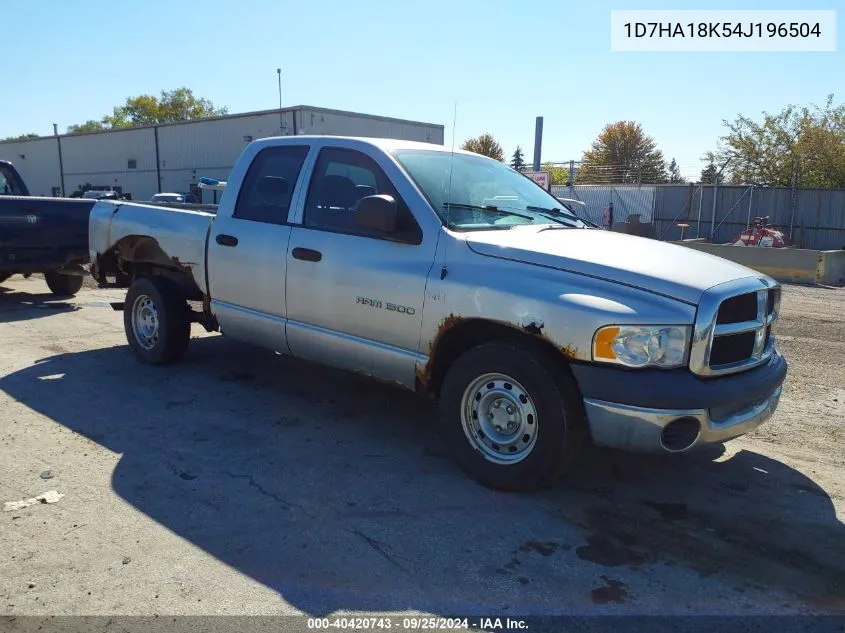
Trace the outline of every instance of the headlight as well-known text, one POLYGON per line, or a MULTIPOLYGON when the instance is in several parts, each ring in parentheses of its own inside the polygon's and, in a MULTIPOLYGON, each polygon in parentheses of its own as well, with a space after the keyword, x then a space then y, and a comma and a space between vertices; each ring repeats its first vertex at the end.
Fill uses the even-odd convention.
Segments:
POLYGON ((686 364, 690 330, 690 326, 607 326, 599 329, 595 334, 593 340, 593 360, 614 363, 632 367, 646 367, 650 366, 666 368, 682 366, 686 364))

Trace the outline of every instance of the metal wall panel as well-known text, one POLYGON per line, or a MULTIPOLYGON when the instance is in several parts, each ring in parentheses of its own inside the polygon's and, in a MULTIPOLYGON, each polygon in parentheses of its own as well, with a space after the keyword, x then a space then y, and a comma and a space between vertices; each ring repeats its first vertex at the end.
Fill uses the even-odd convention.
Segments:
POLYGON ((62 137, 63 158, 67 195, 84 185, 121 187, 123 192, 131 194, 134 199, 148 199, 150 191, 155 188, 155 157, 154 132, 152 128, 142 128, 94 134, 70 135, 62 137), (134 167, 130 168, 130 161, 134 161, 134 167))
POLYGON ((162 126, 158 128, 160 158, 162 173, 168 170, 189 168, 198 170, 224 168, 230 169, 240 154, 251 140, 268 137, 292 134, 293 127, 292 112, 283 112, 285 130, 280 132, 280 118, 278 113, 182 124, 162 126))
POLYGON ((57 139, 53 137, 44 137, 26 141, 0 142, 0 159, 12 162, 20 173, 32 195, 51 196, 52 188, 60 186, 60 177, 57 139))
POLYGON ((293 111, 283 111, 281 117, 279 112, 265 113, 158 127, 161 182, 157 192, 187 192, 204 176, 226 180, 231 169, 241 153, 250 141, 271 136, 288 135, 293 134, 293 111))
MULTIPOLYGON (((443 126, 346 112, 301 106, 280 111, 276 110, 225 116, 206 120, 99 133, 61 136, 65 177, 66 195, 87 183, 97 186, 119 186, 136 200, 146 200, 159 191, 187 191, 203 176, 225 179, 241 152, 251 140, 273 136, 294 134, 294 116, 300 133, 399 138, 437 143, 443 143, 443 126), (156 128, 158 133, 158 173, 156 161, 156 128), (134 168, 129 167, 129 160, 134 160, 134 168)), ((57 142, 53 136, 28 141, 0 143, 0 158, 14 161, 34 194, 49 195, 52 187, 60 184, 57 142)))
POLYGON ((393 138, 439 144, 443 145, 443 126, 397 120, 380 117, 324 111, 319 109, 304 108, 299 111, 297 125, 300 134, 338 135, 368 137, 393 138))
POLYGON ((602 220, 602 210, 612 202, 614 207, 614 223, 627 221, 628 217, 636 214, 640 215, 640 221, 646 223, 652 220, 656 187, 652 186, 622 185, 576 185, 572 187, 560 186, 552 186, 552 195, 558 198, 568 198, 580 200, 586 204, 587 219, 600 224, 602 220))
MULTIPOLYGON (((694 202, 690 222, 691 226, 684 237, 710 237, 713 225, 713 195, 717 194, 715 220, 716 229, 712 240, 716 243, 728 243, 750 224, 754 217, 769 216, 769 223, 792 237, 795 243, 803 248, 827 250, 845 248, 845 190, 798 189, 793 206, 791 188, 756 187, 752 192, 750 186, 720 186, 716 192, 714 186, 704 185, 701 192, 701 211, 700 236, 696 230, 698 223, 698 204, 694 202)), ((685 202, 688 193, 687 186, 658 186, 655 208, 655 223, 658 235, 669 241, 680 237, 675 214, 685 202)))
POLYGON ((114 131, 96 134, 72 135, 62 137, 62 144, 65 172, 77 175, 95 175, 105 172, 118 172, 129 171, 128 160, 135 159, 137 167, 133 171, 155 170, 154 133, 152 127, 114 131))

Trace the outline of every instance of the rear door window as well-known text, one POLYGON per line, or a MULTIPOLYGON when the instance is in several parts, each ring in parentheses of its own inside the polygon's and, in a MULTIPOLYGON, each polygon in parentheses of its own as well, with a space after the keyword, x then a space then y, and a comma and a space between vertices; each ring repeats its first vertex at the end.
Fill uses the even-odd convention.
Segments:
POLYGON ((288 215, 296 183, 309 150, 308 146, 280 146, 267 148, 258 153, 249 168, 241 188, 233 217, 246 220, 271 224, 287 224, 288 215))
POLYGON ((12 170, 7 167, 6 165, 0 164, 0 195, 24 195, 24 192, 20 182, 12 170))

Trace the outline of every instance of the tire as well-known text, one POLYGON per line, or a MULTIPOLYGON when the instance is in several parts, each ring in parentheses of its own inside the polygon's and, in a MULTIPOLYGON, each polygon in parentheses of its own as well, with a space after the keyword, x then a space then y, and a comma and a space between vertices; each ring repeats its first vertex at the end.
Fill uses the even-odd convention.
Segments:
POLYGON ((46 283, 53 294, 61 296, 72 296, 79 292, 83 283, 83 276, 61 274, 55 271, 48 271, 44 273, 46 283))
POLYGON ((159 365, 174 363, 183 357, 189 345, 191 324, 188 306, 184 296, 176 284, 163 277, 139 277, 133 282, 127 293, 124 311, 124 326, 127 340, 137 358, 144 363, 159 365))
POLYGON ((531 490, 551 486, 568 470, 572 468, 587 446, 588 435, 582 401, 574 379, 566 366, 539 347, 513 342, 494 342, 473 348, 461 355, 450 368, 444 380, 439 403, 442 430, 458 464, 479 483, 492 488, 509 491, 531 490), (512 431, 506 422, 515 426, 512 431))

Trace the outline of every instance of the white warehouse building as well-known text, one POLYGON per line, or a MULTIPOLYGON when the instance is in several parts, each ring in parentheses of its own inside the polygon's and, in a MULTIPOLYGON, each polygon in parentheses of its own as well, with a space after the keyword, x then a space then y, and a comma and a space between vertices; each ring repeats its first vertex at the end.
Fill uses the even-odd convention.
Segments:
MULTIPOLYGON (((157 192, 193 192, 199 196, 198 181, 204 176, 225 180, 241 151, 251 140, 271 136, 305 134, 380 137, 444 144, 444 125, 434 124, 306 106, 262 111, 127 129, 0 142, 0 160, 9 160, 17 167, 32 195, 51 196, 68 196, 82 188, 111 189, 130 195, 133 200, 147 200, 157 192)), ((211 202, 212 192, 204 191, 205 202, 211 202)))

